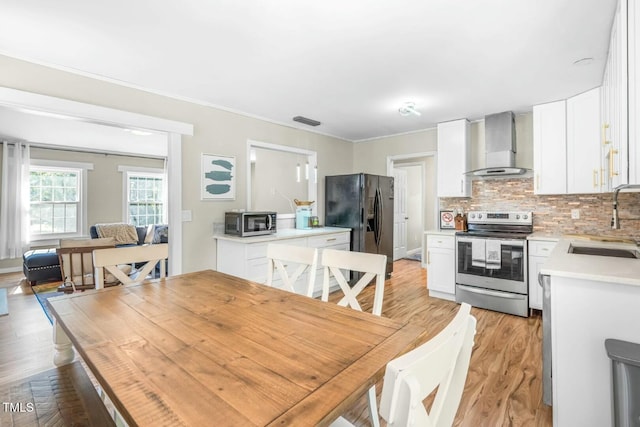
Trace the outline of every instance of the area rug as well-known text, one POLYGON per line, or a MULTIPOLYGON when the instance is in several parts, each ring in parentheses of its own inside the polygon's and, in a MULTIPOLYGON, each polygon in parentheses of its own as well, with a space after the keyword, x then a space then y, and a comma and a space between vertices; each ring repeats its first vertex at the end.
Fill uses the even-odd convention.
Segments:
POLYGON ((417 261, 422 261, 421 252, 418 251, 411 254, 409 254, 403 259, 407 259, 417 261))
POLYGON ((0 316, 8 315, 8 308, 7 293, 7 289, 5 288, 0 288, 0 316))
POLYGON ((32 286, 32 289, 44 312, 51 324, 53 324, 53 318, 48 306, 46 302, 47 299, 54 297, 65 295, 65 292, 59 292, 58 289, 61 283, 59 282, 52 283, 32 286))

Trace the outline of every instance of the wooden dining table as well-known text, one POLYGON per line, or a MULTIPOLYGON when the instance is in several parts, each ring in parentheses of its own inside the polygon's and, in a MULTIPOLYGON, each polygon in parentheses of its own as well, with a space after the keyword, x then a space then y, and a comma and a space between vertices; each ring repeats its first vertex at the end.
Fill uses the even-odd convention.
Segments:
POLYGON ((123 419, 131 426, 253 426, 328 425, 347 410, 381 378, 387 363, 417 345, 426 331, 423 327, 358 311, 252 282, 211 270, 207 270, 148 281, 139 284, 78 293, 48 300, 54 317, 55 364, 71 363, 74 358, 73 347, 78 352, 123 419))

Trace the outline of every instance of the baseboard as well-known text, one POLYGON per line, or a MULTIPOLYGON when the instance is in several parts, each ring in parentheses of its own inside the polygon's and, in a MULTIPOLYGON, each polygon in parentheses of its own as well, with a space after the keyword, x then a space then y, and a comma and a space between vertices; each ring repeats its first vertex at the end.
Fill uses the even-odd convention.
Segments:
POLYGON ((429 290, 429 296, 441 299, 443 299, 456 302, 455 301, 455 294, 451 294, 438 291, 429 290))
POLYGON ((9 273, 20 272, 22 271, 22 267, 20 266, 15 266, 17 267, 0 268, 0 274, 9 273))

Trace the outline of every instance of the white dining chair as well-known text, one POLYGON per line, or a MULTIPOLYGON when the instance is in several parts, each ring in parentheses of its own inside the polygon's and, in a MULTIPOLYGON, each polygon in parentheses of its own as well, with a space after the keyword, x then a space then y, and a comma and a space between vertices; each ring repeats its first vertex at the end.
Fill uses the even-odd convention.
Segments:
POLYGON ((159 274, 160 278, 166 277, 166 270, 165 261, 168 257, 168 244, 152 244, 148 245, 126 247, 122 247, 93 250, 93 261, 95 269, 96 289, 104 288, 104 274, 103 269, 107 271, 117 278, 121 283, 125 285, 143 282, 154 269, 157 264, 159 264, 159 274), (133 274, 129 275, 124 274, 118 265, 129 264, 131 265, 143 263, 133 274))
MULTIPOLYGON (((322 301, 328 301, 331 275, 333 276, 338 284, 343 296, 337 303, 341 306, 346 306, 359 311, 364 311, 356 298, 370 282, 375 279, 374 301, 372 307, 372 314, 381 316, 384 291, 384 283, 387 257, 385 255, 330 249, 323 249, 321 264, 324 270, 323 282, 322 301), (352 288, 348 282, 343 271, 352 271, 364 273, 352 288)), ((374 427, 379 427, 375 384, 368 391, 368 398, 370 418, 374 427)))
POLYGON ((337 304, 341 306, 348 306, 356 310, 363 311, 356 297, 375 278, 375 292, 372 313, 381 316, 384 291, 384 286, 386 263, 386 255, 330 249, 323 249, 321 264, 324 270, 322 300, 328 302, 331 276, 335 278, 344 297, 337 304), (348 280, 343 273, 344 269, 364 273, 353 287, 349 285, 348 280))
POLYGON ((267 278, 265 284, 268 286, 274 286, 275 276, 281 279, 284 289, 291 292, 303 294, 307 296, 312 297, 314 289, 317 265, 318 252, 316 248, 304 247, 281 244, 269 244, 267 247, 267 257, 268 263, 267 278), (295 288, 299 278, 304 278, 305 271, 307 272, 304 292, 300 292, 301 288, 295 288), (289 273, 292 268, 296 268, 290 276, 289 273))
MULTIPOLYGON (((476 330, 476 318, 470 314, 471 305, 463 303, 453 320, 437 335, 425 343, 388 363, 385 372, 380 408, 380 414, 389 427, 411 426, 438 427, 451 427, 458 410, 467 376, 476 330), (423 402, 437 387, 437 391, 429 413, 423 402)), ((345 418, 339 418, 336 422, 332 423, 331 427, 340 427, 353 426, 345 418)))

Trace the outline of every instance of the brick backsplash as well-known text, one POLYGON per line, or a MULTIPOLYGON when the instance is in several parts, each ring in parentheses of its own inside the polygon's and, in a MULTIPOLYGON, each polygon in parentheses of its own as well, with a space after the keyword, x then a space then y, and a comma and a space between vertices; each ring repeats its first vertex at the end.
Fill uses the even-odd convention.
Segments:
POLYGON ((533 195, 533 178, 477 180, 473 181, 472 198, 440 198, 440 209, 461 209, 465 212, 472 210, 490 210, 533 211, 534 231, 556 235, 569 234, 583 234, 629 238, 640 241, 640 193, 628 192, 621 192, 618 199, 620 226, 620 230, 612 230, 610 226, 612 211, 613 193, 562 195, 533 195), (580 219, 571 219, 571 209, 580 209, 580 219))

